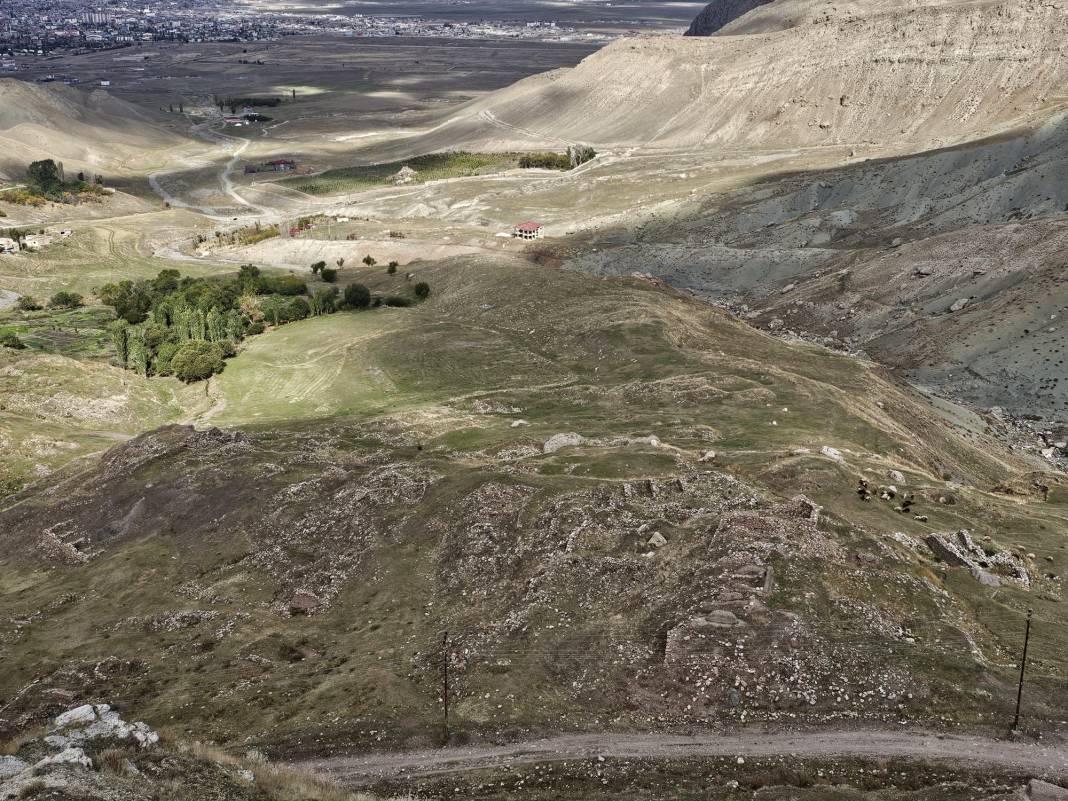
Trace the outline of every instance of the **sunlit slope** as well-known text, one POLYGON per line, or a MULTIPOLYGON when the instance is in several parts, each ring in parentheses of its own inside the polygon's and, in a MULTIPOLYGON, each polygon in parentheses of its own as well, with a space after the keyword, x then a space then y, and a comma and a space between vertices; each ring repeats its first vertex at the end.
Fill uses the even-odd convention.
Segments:
MULTIPOLYGON (((1064 81, 1068 67, 1068 17, 1062 8, 1014 1, 999 3, 889 5, 870 15, 811 15, 793 28, 733 36, 631 39, 616 41, 572 68, 532 77, 479 101, 461 118, 435 132, 431 139, 460 139, 485 145, 582 141, 600 145, 713 146, 775 148, 876 144, 919 147, 963 139, 1022 119, 1065 101, 1064 81)), ((790 4, 774 3, 750 13, 782 13, 790 4)))
MULTIPOLYGON (((458 657, 451 670, 455 730, 683 727, 729 721, 952 721, 999 724, 1011 708, 1018 632, 1027 607, 1049 622, 1063 597, 1065 496, 1061 484, 987 438, 982 419, 959 410, 954 428, 926 401, 856 360, 772 339, 699 303, 643 282, 600 279, 498 259, 453 261, 418 271, 434 290, 427 303, 408 309, 377 309, 290 324, 254 339, 212 383, 206 420, 226 429, 163 428, 112 449, 96 466, 9 500, 0 517, 4 548, 0 616, 11 647, 1 682, 11 719, 51 706, 50 687, 121 699, 130 713, 218 739, 241 738, 305 751, 331 745, 428 742, 437 732, 440 631, 453 631, 458 657), (997 589, 936 561, 922 537, 962 528, 997 554, 1012 547, 1031 583, 1005 578, 997 589), (915 494, 909 514, 855 492, 860 478, 915 494), (728 703, 735 674, 746 680, 743 705, 728 703)), ((1041 682, 1029 698, 1031 716, 1064 719, 1065 648, 1059 628, 1044 624, 1032 647, 1041 682)), ((362 269, 344 273, 385 291, 400 278, 362 269)))
POLYGON ((103 89, 86 90, 55 83, 39 84, 10 79, 0 79, 0 168, 12 174, 18 175, 30 161, 47 158, 63 162, 67 170, 130 174, 157 163, 162 153, 183 143, 185 139, 167 127, 181 118, 142 108, 111 95, 103 89))

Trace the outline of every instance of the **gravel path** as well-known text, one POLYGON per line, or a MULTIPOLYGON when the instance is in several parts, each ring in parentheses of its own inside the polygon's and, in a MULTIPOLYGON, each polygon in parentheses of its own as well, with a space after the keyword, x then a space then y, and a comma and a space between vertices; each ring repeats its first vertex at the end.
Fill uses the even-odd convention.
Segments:
POLYGON ((771 757, 784 756, 819 759, 840 757, 881 758, 891 757, 1020 772, 1053 780, 1068 777, 1068 746, 1061 744, 1041 745, 962 735, 941 735, 912 731, 822 731, 805 733, 746 733, 727 735, 682 736, 654 734, 597 734, 567 735, 501 746, 485 745, 319 759, 298 763, 298 767, 328 774, 345 784, 356 786, 384 778, 415 778, 495 767, 603 757, 658 759, 674 759, 692 757, 771 757))

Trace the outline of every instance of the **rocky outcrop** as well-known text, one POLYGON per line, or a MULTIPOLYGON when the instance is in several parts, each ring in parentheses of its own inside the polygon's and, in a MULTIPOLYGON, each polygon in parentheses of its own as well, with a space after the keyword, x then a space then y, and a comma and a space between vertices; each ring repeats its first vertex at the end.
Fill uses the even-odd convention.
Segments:
POLYGON ((712 0, 693 21, 684 36, 711 36, 727 25, 755 8, 767 4, 773 0, 712 0))

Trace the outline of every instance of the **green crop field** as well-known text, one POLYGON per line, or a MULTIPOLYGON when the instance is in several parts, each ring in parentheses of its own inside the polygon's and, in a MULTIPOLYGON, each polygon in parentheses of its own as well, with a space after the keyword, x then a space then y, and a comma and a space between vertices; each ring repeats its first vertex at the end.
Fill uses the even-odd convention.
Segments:
POLYGON ((446 152, 418 156, 402 161, 329 170, 316 176, 287 178, 280 182, 284 185, 310 195, 326 195, 357 191, 391 185, 394 177, 405 166, 416 172, 407 183, 417 184, 440 179, 491 174, 518 167, 520 153, 486 153, 446 152))

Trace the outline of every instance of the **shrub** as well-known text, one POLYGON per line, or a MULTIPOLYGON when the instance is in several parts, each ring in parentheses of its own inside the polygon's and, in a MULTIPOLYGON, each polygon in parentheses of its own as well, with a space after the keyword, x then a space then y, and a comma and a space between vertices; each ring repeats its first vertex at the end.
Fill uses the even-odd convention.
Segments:
POLYGON ((262 334, 266 330, 262 321, 257 320, 251 323, 246 330, 246 335, 255 335, 262 334))
POLYGON ((369 267, 373 267, 377 262, 375 258, 370 255, 367 255, 363 258, 362 262, 369 267))
POLYGON ((414 292, 417 297, 422 300, 427 298, 431 292, 429 284, 426 282, 419 282, 414 287, 414 292))
POLYGON ((320 270, 326 267, 326 262, 322 260, 312 264, 310 269, 313 273, 318 274, 320 270))
POLYGON ((26 346, 14 331, 4 331, 0 333, 0 347, 4 347, 14 349, 24 349, 26 346))
POLYGON ((522 168, 538 168, 564 170, 569 170, 572 166, 572 160, 570 155, 566 153, 562 154, 550 152, 539 152, 525 155, 520 158, 519 165, 522 168))
POLYGON ((386 296, 382 301, 384 305, 392 307, 410 307, 412 303, 411 299, 401 296, 390 295, 392 296, 386 296))
POLYGON ((170 364, 175 376, 186 383, 205 379, 224 370, 224 352, 218 343, 213 343, 202 340, 191 340, 179 346, 172 358, 170 364))
POLYGON ((388 264, 387 269, 387 273, 391 275, 396 274, 398 266, 398 262, 393 261, 388 264))
POLYGON ((61 291, 54 294, 50 299, 49 304, 51 308, 66 308, 71 309, 80 307, 83 303, 83 299, 81 295, 77 293, 68 291, 61 291))
POLYGON ((336 281, 338 272, 336 269, 330 268, 323 268, 320 274, 323 280, 328 283, 332 283, 336 281))
POLYGON ((17 308, 22 311, 36 311, 42 308, 41 304, 36 301, 32 296, 23 296, 18 299, 17 308))
POLYGON ((344 297, 344 304, 347 308, 358 309, 367 309, 371 302, 371 295, 369 290, 365 285, 356 283, 345 286, 344 297))
POLYGON ((288 296, 297 296, 307 294, 307 287, 305 283, 295 276, 289 275, 280 276, 264 279, 263 284, 267 293, 271 293, 288 296))

